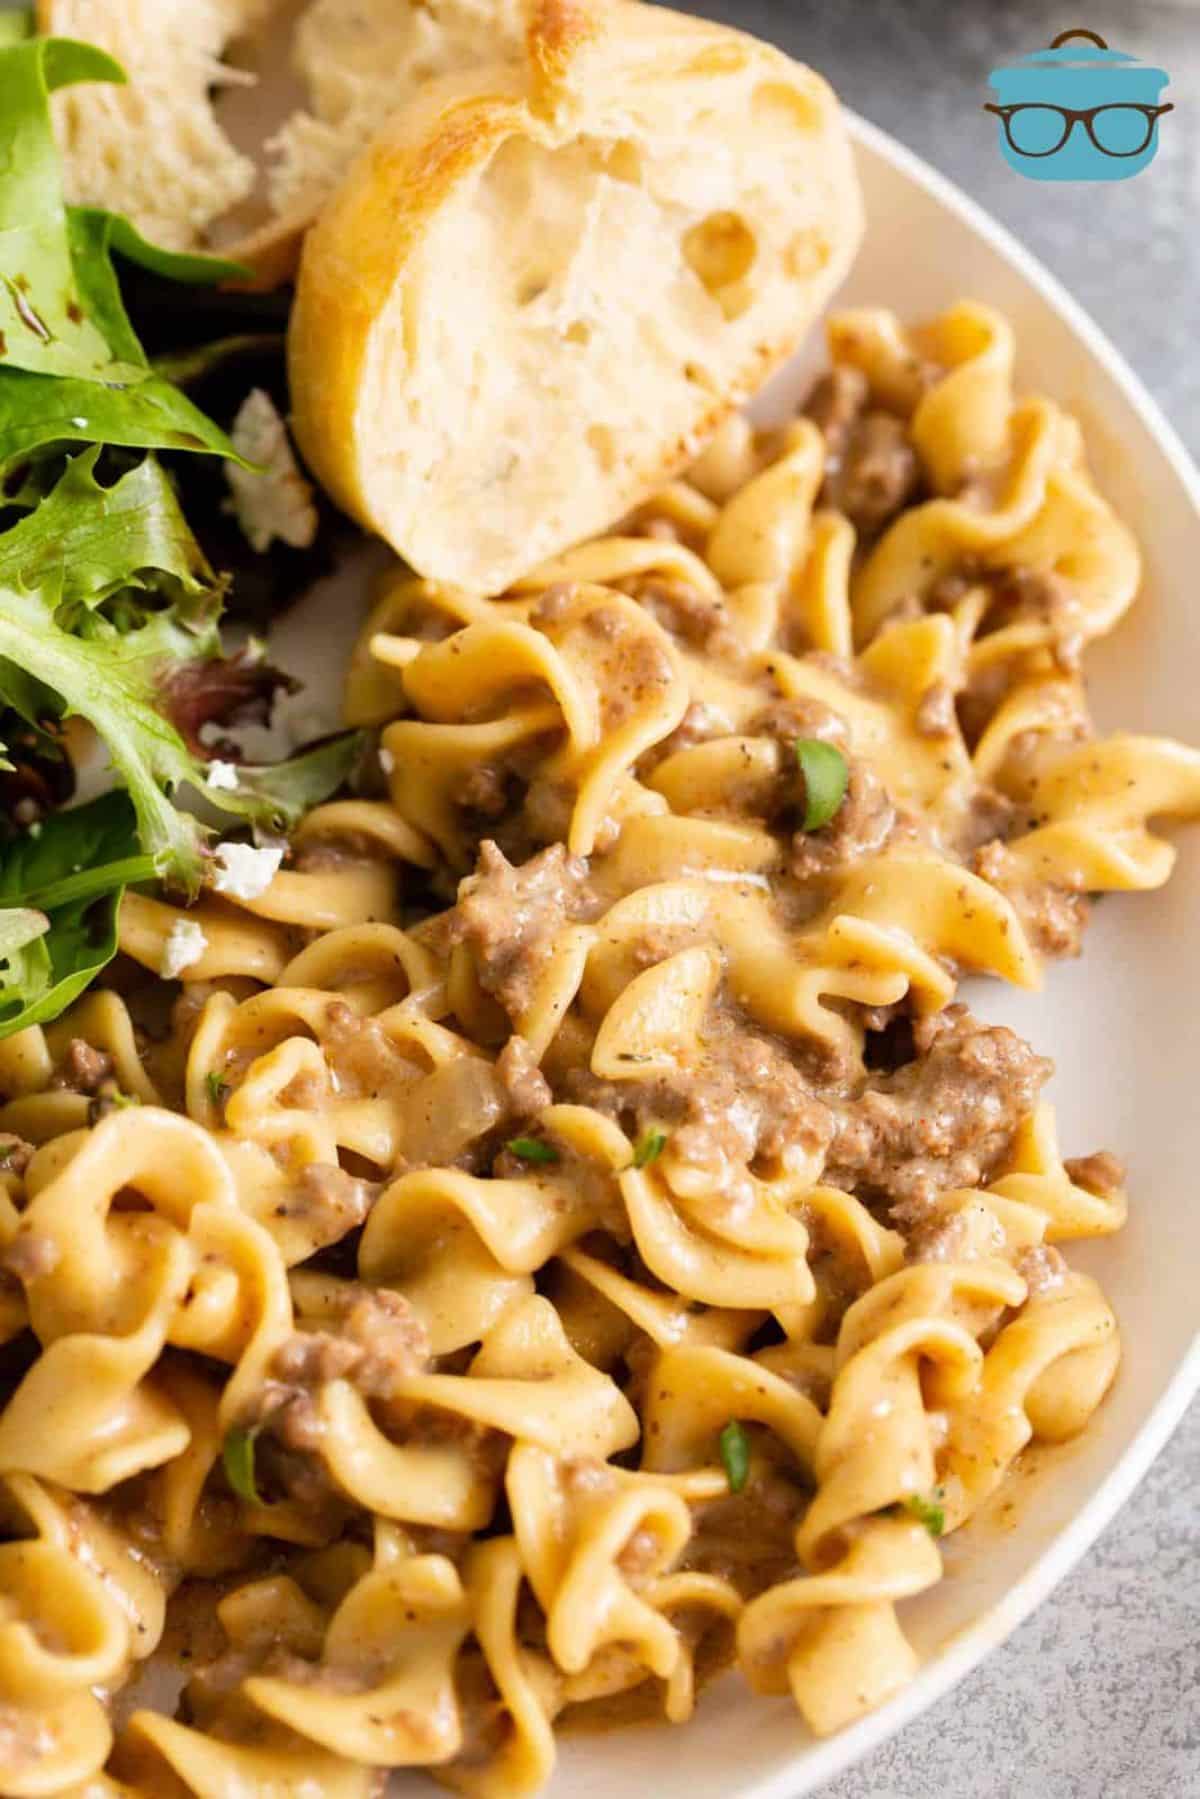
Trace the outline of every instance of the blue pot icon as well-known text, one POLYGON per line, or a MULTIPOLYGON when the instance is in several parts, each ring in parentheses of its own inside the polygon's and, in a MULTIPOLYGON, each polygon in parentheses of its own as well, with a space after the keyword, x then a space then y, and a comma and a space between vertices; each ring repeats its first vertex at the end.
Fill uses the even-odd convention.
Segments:
POLYGON ((1166 71, 1140 64, 1136 58, 1109 48, 1099 35, 1083 29, 1060 33, 1049 49, 1035 51, 1017 64, 992 70, 988 80, 997 100, 984 108, 999 116, 1001 150, 1008 164, 1024 176, 1042 181, 1114 181, 1130 177, 1152 162, 1158 147, 1158 119, 1174 107, 1159 104, 1159 96, 1170 79, 1166 71))

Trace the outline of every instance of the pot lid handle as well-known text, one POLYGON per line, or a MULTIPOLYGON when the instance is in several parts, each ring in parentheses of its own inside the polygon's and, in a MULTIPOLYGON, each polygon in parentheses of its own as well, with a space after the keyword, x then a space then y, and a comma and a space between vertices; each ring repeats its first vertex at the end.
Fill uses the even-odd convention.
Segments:
POLYGON ((1059 33, 1051 43, 1050 48, 1055 50, 1072 39, 1079 38, 1090 40, 1096 47, 1107 50, 1108 46, 1103 37, 1087 28, 1074 28, 1059 33))

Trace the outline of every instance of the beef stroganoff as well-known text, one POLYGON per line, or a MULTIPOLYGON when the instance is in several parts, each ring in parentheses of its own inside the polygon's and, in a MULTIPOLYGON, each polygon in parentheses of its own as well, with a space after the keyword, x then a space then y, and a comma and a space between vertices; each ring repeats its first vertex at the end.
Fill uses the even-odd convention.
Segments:
POLYGON ((941 1542, 999 1489, 1030 1442, 1060 1443, 1086 1426, 1118 1370, 1118 1327, 1103 1293, 1062 1248, 1119 1230, 1127 1209, 1120 1164, 1103 1149, 1064 1159, 1044 1089, 1052 1064, 956 997, 965 974, 1040 988, 1049 958, 1079 951, 1090 894, 1161 885, 1174 857, 1151 821, 1200 814, 1200 755, 1165 739, 1094 732, 1080 660, 1135 599, 1138 550, 1090 480, 1078 426, 1049 398, 1013 398, 1013 333, 995 312, 964 302, 918 330, 879 310, 834 317, 831 366, 794 422, 765 432, 734 419, 690 471, 627 519, 491 600, 405 574, 388 577, 351 662, 346 721, 380 731, 377 785, 310 810, 269 883, 233 880, 186 909, 164 893, 126 893, 113 974, 64 1017, 0 1041, 2 1285, 0 1785, 7 1794, 374 1794, 401 1767, 489 1799, 533 1793, 551 1776, 558 1723, 688 1718, 704 1683, 733 1662, 756 1691, 790 1693, 813 1731, 832 1732, 888 1698, 914 1674, 904 1603, 943 1578, 941 1542), (178 1704, 143 1703, 145 1666, 175 1669, 178 1704))

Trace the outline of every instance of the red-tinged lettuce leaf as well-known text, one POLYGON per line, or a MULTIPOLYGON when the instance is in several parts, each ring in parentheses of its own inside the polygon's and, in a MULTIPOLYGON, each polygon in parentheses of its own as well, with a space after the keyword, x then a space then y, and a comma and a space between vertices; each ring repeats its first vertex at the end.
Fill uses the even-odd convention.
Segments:
POLYGON ((287 829, 304 807, 325 796, 345 779, 361 748, 352 733, 334 742, 292 776, 275 769, 275 786, 261 784, 259 770, 246 788, 232 793, 205 788, 203 763, 169 714, 193 667, 219 678, 221 648, 215 625, 215 585, 186 527, 167 477, 150 458, 107 488, 96 481, 93 455, 88 452, 71 462, 56 489, 0 540, 0 701, 40 728, 48 718, 84 717, 100 737, 136 812, 140 842, 157 876, 191 893, 201 885, 207 828, 175 804, 174 797, 185 785, 202 791, 217 809, 271 830, 287 829), (122 580, 126 591, 163 603, 162 611, 143 610, 133 628, 122 628, 104 609, 122 580))
POLYGON ((236 744, 205 744, 202 734, 206 726, 225 732, 244 726, 268 724, 277 694, 298 692, 299 682, 266 662, 256 646, 246 645, 231 655, 183 661, 166 673, 160 688, 163 709, 196 755, 215 749, 226 759, 239 760, 236 744))

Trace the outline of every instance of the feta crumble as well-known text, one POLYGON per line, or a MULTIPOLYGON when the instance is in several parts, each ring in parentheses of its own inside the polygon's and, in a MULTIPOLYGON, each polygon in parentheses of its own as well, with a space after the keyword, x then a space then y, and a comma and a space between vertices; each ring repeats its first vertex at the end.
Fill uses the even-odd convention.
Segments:
POLYGON ((214 852, 215 866, 212 877, 212 885, 216 891, 247 901, 260 897, 269 887, 283 860, 283 848, 275 846, 260 848, 238 843, 220 842, 214 852))
POLYGON ((378 758, 380 766, 385 775, 391 775, 395 768, 395 758, 393 753, 386 748, 380 747, 378 754, 378 758))
POLYGON ((301 473, 283 421, 270 396, 257 387, 247 395, 232 425, 230 437, 241 456, 260 466, 261 472, 227 462, 224 467, 231 494, 229 504, 247 541, 256 552, 264 553, 276 538, 294 548, 308 548, 315 539, 319 523, 312 486, 301 473))
POLYGON ((235 791, 239 785, 237 768, 234 763, 215 759, 208 764, 206 774, 206 786, 214 790, 235 791))
POLYGON ((160 972, 163 978, 170 980, 177 979, 187 968, 191 967, 201 959, 208 947, 208 940, 201 926, 193 921, 181 918, 174 922, 164 944, 160 964, 160 972))

